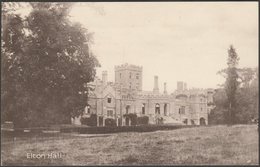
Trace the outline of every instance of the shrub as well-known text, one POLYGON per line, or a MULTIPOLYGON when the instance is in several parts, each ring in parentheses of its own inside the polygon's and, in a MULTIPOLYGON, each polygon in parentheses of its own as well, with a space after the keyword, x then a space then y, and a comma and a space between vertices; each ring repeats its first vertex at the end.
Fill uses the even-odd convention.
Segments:
POLYGON ((147 125, 149 122, 149 117, 147 116, 141 116, 143 117, 138 117, 137 120, 137 124, 140 125, 147 125))
POLYGON ((163 124, 163 118, 161 117, 159 118, 158 119, 158 124, 163 124))
POLYGON ((107 118, 106 120, 105 118, 105 126, 116 126, 116 120, 111 118, 107 118))
POLYGON ((81 120, 80 120, 83 125, 93 126, 97 126, 97 115, 95 114, 91 114, 89 118, 81 118, 81 120))
POLYGON ((185 124, 188 124, 188 119, 186 119, 182 122, 185 124))
POLYGON ((103 124, 103 120, 104 118, 103 117, 99 117, 99 126, 105 126, 103 124))
POLYGON ((124 116, 125 118, 129 118, 131 121, 131 125, 137 125, 137 115, 134 113, 128 113, 130 114, 125 114, 124 116))

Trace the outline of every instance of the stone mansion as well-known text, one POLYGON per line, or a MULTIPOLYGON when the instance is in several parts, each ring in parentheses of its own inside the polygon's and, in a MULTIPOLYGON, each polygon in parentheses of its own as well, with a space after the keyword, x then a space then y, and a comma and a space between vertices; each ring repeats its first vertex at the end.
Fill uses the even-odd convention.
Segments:
MULTIPOLYGON (((149 116, 149 124, 157 124, 159 119, 163 120, 163 124, 176 124, 199 125, 208 125, 208 115, 213 107, 213 97, 214 89, 187 89, 187 84, 183 82, 177 82, 177 90, 172 93, 167 93, 166 84, 165 82, 163 92, 160 91, 158 85, 158 76, 154 76, 154 87, 152 91, 143 91, 142 88, 143 79, 142 74, 143 68, 138 66, 127 64, 115 66, 115 82, 107 82, 107 71, 102 71, 102 79, 96 78, 92 83, 88 83, 95 89, 89 93, 88 104, 85 109, 84 116, 87 117, 93 114, 97 114, 97 126, 104 126, 105 122, 105 119, 110 118, 115 119, 118 126, 131 125, 131 121, 124 117, 123 114, 135 113, 138 117, 143 116, 149 116)), ((80 117, 71 120, 73 124, 80 124, 80 117)))

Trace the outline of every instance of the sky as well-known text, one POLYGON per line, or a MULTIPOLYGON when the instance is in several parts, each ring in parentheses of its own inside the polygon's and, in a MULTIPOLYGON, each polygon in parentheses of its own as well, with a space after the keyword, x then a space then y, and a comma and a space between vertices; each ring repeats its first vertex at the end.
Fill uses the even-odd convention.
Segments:
POLYGON ((114 81, 114 66, 126 63, 143 66, 143 90, 153 90, 154 75, 159 76, 159 88, 162 93, 163 89, 163 82, 167 83, 168 92, 172 92, 176 89, 177 81, 182 81, 186 82, 188 88, 216 88, 224 82, 224 78, 216 73, 227 66, 227 50, 231 44, 235 47, 237 53, 240 58, 239 67, 258 67, 258 2, 83 2, 78 2, 70 12, 71 20, 79 22, 87 28, 89 32, 94 33, 94 42, 91 46, 92 51, 97 57, 101 65, 97 70, 97 76, 101 78, 101 74, 104 70, 108 71, 108 81, 114 81))

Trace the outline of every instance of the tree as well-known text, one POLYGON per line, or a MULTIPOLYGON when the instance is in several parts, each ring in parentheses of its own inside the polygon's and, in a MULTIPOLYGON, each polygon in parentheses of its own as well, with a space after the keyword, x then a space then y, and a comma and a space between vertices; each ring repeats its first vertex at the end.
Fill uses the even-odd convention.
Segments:
POLYGON ((25 33, 23 27, 24 29, 24 20, 19 15, 14 13, 14 6, 20 6, 13 3, 3 3, 3 10, 2 17, 3 23, 1 31, 2 33, 1 42, 2 44, 1 55, 1 113, 2 122, 5 120, 13 120, 13 122, 22 125, 21 122, 26 122, 26 112, 22 112, 23 108, 19 106, 27 106, 28 93, 24 92, 22 88, 22 82, 21 84, 22 76, 22 70, 20 66, 20 59, 24 53, 24 50, 23 50, 26 39, 25 33), (11 6, 11 9, 7 8, 11 6), (16 110, 18 112, 13 112, 16 110))
POLYGON ((239 59, 239 58, 235 50, 232 45, 231 45, 228 51, 228 55, 227 66, 228 64, 227 72, 227 76, 225 84, 225 89, 227 97, 228 105, 229 105, 228 109, 229 113, 229 122, 230 124, 234 124, 235 119, 236 101, 236 92, 239 85, 238 78, 237 67, 239 59))
POLYGON ((237 114, 236 112, 237 117, 237 121, 240 123, 249 123, 254 119, 258 118, 258 100, 259 96, 258 89, 258 75, 257 73, 258 69, 256 68, 244 68, 239 70, 240 76, 246 79, 242 80, 242 85, 238 91, 236 98, 238 103, 237 104, 237 114))
MULTIPOLYGON (((252 119, 257 119, 258 117, 258 100, 259 96, 258 85, 258 68, 239 68, 237 69, 238 75, 240 80, 238 80, 239 84, 239 88, 238 86, 235 96, 236 100, 236 113, 235 122, 244 124, 253 122, 252 121, 252 119)), ((216 107, 210 112, 209 117, 209 124, 225 124, 229 122, 229 116, 228 112, 229 106, 226 93, 224 89, 220 88, 221 89, 217 89, 215 94, 214 95, 214 102, 216 107)), ((227 69, 223 69, 220 73, 227 77, 227 69)))
POLYGON ((238 80, 239 78, 237 65, 238 65, 239 58, 236 52, 234 46, 233 48, 232 44, 228 50, 228 56, 227 63, 228 67, 225 69, 223 69, 217 73, 220 74, 224 77, 226 78, 225 84, 220 86, 224 86, 225 92, 226 93, 228 108, 227 106, 228 114, 228 123, 230 124, 234 124, 236 119, 236 114, 235 114, 237 103, 236 98, 237 90, 239 86, 239 82, 238 80))
POLYGON ((209 124, 224 124, 228 123, 228 106, 227 97, 224 89, 223 88, 219 88, 218 90, 217 88, 213 97, 213 100, 216 107, 213 109, 212 110, 209 115, 209 124))
POLYGON ((1 101, 4 108, 0 108, 6 118, 13 120, 15 127, 30 126, 42 126, 55 123, 70 123, 70 116, 75 116, 81 114, 87 104, 87 94, 88 90, 86 84, 94 79, 96 73, 95 68, 99 66, 98 61, 90 50, 89 46, 92 41, 92 34, 78 23, 72 23, 69 19, 69 12, 73 4, 69 3, 51 3, 47 2, 35 3, 30 3, 32 10, 30 14, 23 19, 18 15, 9 15, 6 23, 6 27, 3 31, 2 46, 2 76, 1 80, 3 89, 1 87, 1 101))
POLYGON ((255 70, 257 69, 249 68, 241 68, 243 69, 238 69, 237 72, 238 72, 238 76, 241 81, 242 86, 248 88, 250 85, 250 83, 253 79, 257 71, 255 70))

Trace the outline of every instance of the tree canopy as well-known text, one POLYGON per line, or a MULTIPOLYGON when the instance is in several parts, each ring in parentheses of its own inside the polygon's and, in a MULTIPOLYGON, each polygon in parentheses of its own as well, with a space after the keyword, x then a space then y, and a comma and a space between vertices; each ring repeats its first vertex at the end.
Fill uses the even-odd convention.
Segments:
POLYGON ((220 74, 226 78, 226 83, 222 85, 223 87, 217 90, 214 96, 214 101, 216 106, 211 112, 209 116, 209 122, 212 124, 219 124, 250 123, 253 119, 258 118, 258 78, 259 80, 258 73, 258 68, 239 68, 237 67, 239 59, 235 50, 231 45, 228 52, 228 59, 227 63, 228 67, 219 71, 218 74, 220 74))
POLYGON ((2 86, 1 89, 2 115, 4 120, 12 120, 17 127, 28 126, 42 126, 54 123, 68 123, 71 117, 78 115, 82 112, 87 104, 87 91, 88 93, 87 83, 93 80, 96 73, 95 68, 99 66, 99 62, 90 50, 89 46, 93 39, 91 33, 79 23, 74 23, 69 20, 69 12, 73 4, 71 3, 35 3, 30 3, 32 10, 29 15, 23 18, 20 15, 6 12, 3 16, 4 20, 4 24, 2 30, 2 41, 1 82, 2 86))

